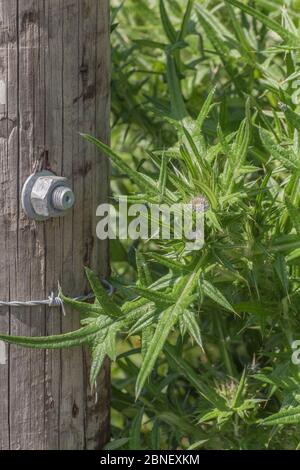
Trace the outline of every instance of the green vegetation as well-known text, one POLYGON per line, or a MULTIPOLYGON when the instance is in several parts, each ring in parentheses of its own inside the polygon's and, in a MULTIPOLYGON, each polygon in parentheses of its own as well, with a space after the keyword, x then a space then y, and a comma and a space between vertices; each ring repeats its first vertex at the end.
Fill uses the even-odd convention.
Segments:
MULTIPOLYGON (((179 201, 189 201, 200 194, 209 199, 210 209, 206 214, 205 245, 201 251, 184 256, 179 242, 127 245, 127 259, 116 259, 113 267, 121 282, 137 283, 149 294, 158 283, 171 278, 173 284, 159 290, 163 301, 169 293, 180 303, 182 299, 182 286, 187 286, 191 270, 197 281, 187 295, 180 311, 159 304, 159 299, 152 299, 159 316, 147 327, 141 324, 138 338, 130 338, 126 353, 121 354, 114 370, 113 418, 116 439, 128 438, 124 448, 265 449, 296 449, 299 444, 299 367, 292 363, 292 342, 300 338, 298 306, 299 302, 300 217, 299 212, 299 110, 299 2, 265 1, 141 1, 137 9, 135 1, 127 0, 122 5, 116 0, 113 18, 113 147, 132 168, 152 177, 159 188, 156 200, 162 196, 168 201, 167 189, 179 201), (165 311, 169 336, 158 359, 153 363, 165 339, 165 311), (145 382, 145 388, 136 403, 134 392, 145 382), (136 248, 138 256, 136 263, 132 255, 136 248), (151 380, 144 379, 151 370, 151 380)), ((116 193, 139 194, 150 203, 154 195, 124 178, 124 170, 115 173, 114 188, 116 193)))

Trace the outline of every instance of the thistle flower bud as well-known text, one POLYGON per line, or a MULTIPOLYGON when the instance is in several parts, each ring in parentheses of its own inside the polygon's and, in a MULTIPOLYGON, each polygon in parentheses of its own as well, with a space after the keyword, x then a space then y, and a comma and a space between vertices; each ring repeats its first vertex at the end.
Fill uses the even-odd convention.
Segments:
POLYGON ((207 198, 203 195, 199 195, 199 196, 194 197, 190 202, 194 211, 197 212, 206 212, 209 208, 209 202, 207 198))

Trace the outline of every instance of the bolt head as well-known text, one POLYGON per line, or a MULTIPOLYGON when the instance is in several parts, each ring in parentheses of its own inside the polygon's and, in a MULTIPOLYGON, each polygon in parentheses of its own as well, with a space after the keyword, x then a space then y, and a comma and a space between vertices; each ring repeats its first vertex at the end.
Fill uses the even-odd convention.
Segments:
POLYGON ((48 171, 44 171, 31 175, 26 181, 22 191, 22 205, 24 210, 29 217, 36 220, 45 220, 51 217, 56 217, 64 215, 66 211, 74 205, 74 196, 73 191, 70 189, 67 178, 57 176, 48 171), (56 199, 52 196, 56 194, 56 199))

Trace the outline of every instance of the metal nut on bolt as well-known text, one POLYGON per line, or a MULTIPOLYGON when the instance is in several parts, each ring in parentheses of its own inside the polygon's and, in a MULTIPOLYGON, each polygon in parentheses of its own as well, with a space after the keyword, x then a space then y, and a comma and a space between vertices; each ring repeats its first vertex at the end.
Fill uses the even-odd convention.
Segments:
POLYGON ((22 192, 22 206, 26 214, 31 218, 35 220, 45 220, 52 217, 57 217, 64 216, 68 210, 72 208, 75 201, 75 197, 67 179, 63 177, 59 177, 48 171, 44 171, 33 174, 29 177, 25 183, 22 192))

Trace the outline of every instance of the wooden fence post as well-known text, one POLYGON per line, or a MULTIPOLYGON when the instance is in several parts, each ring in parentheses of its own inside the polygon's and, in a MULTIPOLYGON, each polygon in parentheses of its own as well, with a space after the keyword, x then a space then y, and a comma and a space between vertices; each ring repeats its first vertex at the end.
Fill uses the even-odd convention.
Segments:
MULTIPOLYGON (((88 288, 84 274, 84 265, 90 266, 101 275, 107 275, 108 265, 107 244, 98 242, 96 235, 96 207, 105 200, 108 192, 108 162, 79 136, 79 132, 91 133, 107 143, 109 139, 109 0, 0 0, 0 300, 17 300, 46 299, 52 291, 57 291, 58 280, 68 295, 75 296, 88 292, 88 288), (20 205, 20 194, 24 181, 36 168, 47 169, 70 179, 76 198, 75 208, 66 217, 42 222, 34 222, 27 218, 20 205)), ((38 351, 5 345, 5 358, 0 359, 0 449, 98 449, 107 441, 109 434, 109 363, 105 365, 99 380, 97 393, 91 394, 87 380, 88 353, 80 348, 60 351, 38 351)), ((78 315, 70 310, 64 318, 60 309, 38 308, 0 308, 0 332, 16 335, 41 336, 74 330, 79 327, 78 315)))

